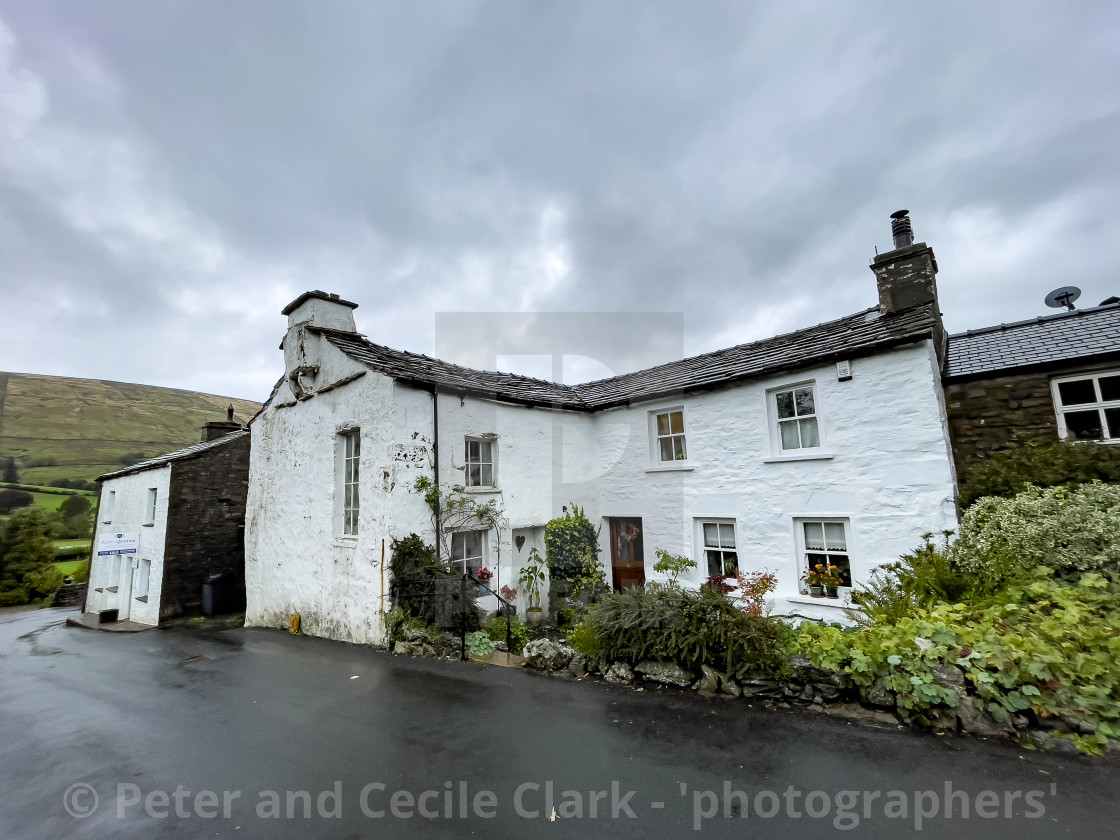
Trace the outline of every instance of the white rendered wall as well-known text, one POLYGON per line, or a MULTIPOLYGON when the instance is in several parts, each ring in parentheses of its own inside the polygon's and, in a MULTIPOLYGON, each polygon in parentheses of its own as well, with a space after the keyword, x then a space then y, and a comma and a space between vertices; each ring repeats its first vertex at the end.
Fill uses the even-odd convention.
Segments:
POLYGON ((389 536, 389 495, 372 492, 372 482, 390 463, 393 381, 357 364, 323 340, 308 336, 303 363, 320 365, 311 398, 296 403, 285 382, 269 406, 253 421, 245 537, 247 624, 286 628, 292 613, 300 613, 303 631, 311 635, 363 643, 381 643, 382 594, 389 586, 381 566, 382 541, 389 536), (338 509, 341 504, 337 449, 343 430, 361 429, 359 535, 344 537, 338 509), (362 377, 333 388, 329 387, 360 372, 362 377))
MULTIPOLYGON (((599 426, 614 426, 606 452, 618 461, 601 479, 601 517, 641 516, 647 579, 658 579, 652 570, 656 548, 691 556, 699 566, 685 583, 699 585, 706 576, 702 545, 695 532, 697 517, 735 521, 740 570, 770 569, 778 575, 773 612, 843 621, 840 605, 799 595, 801 561, 795 537, 795 521, 801 517, 841 517, 849 519, 849 553, 855 582, 866 580, 872 569, 919 545, 921 534, 956 528, 955 487, 937 365, 930 341, 854 361, 851 381, 837 381, 835 365, 826 365, 725 388, 597 414, 599 426), (822 443, 816 454, 832 454, 823 460, 774 460, 768 419, 767 390, 809 380, 814 381, 822 443), (651 471, 648 424, 649 410, 684 405, 689 465, 685 470, 651 471), (621 450, 617 442, 626 436, 629 443, 621 450)), ((609 562, 610 548, 605 523, 602 532, 603 557, 609 562)))
POLYGON ((119 609, 121 620, 127 619, 144 624, 157 625, 159 621, 170 481, 172 465, 161 467, 106 480, 101 485, 100 507, 93 537, 87 611, 95 613, 105 609, 119 609), (113 557, 97 557, 97 548, 102 534, 139 533, 139 547, 136 555, 120 555, 118 574, 112 578, 113 557), (135 594, 140 572, 132 568, 133 558, 151 562, 147 602, 138 601, 135 594), (154 525, 145 525, 148 490, 154 487, 157 492, 154 525), (111 516, 107 515, 107 496, 114 491, 116 495, 111 516), (112 586, 117 586, 117 593, 108 590, 112 586))

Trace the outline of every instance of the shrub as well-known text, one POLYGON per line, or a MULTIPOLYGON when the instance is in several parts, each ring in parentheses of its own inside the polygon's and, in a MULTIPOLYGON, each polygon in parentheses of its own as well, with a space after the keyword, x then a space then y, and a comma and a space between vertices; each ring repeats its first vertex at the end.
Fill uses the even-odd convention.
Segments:
POLYGON ((34 496, 30 493, 25 491, 14 489, 5 489, 0 491, 0 515, 5 515, 9 514, 14 510, 31 506, 34 502, 34 496))
POLYGON ((674 661, 686 668, 696 669, 705 664, 737 677, 749 672, 780 673, 785 666, 787 628, 778 621, 746 614, 715 588, 706 586, 695 592, 674 587, 650 585, 610 593, 589 611, 583 625, 574 631, 577 641, 589 648, 594 646, 582 641, 585 633, 592 632, 600 655, 607 660, 619 660, 633 664, 645 659, 674 661))
POLYGON ((970 505, 979 498, 986 496, 1011 497, 1023 491, 1030 485, 1045 487, 1060 486, 1076 487, 1097 480, 1107 483, 1120 483, 1120 448, 1092 442, 1072 442, 1059 441, 1047 444, 1024 443, 995 454, 983 461, 970 464, 967 480, 961 484, 959 500, 962 506, 970 505))
POLYGON ((0 527, 0 605, 14 605, 48 597, 61 585, 63 577, 53 565, 54 551, 50 536, 51 522, 47 514, 40 509, 32 507, 18 510, 0 527))
POLYGON ((696 567, 696 562, 684 555, 674 555, 659 548, 654 551, 657 559, 653 567, 654 572, 668 576, 671 584, 676 585, 678 577, 696 567))
POLYGON ((488 656, 496 650, 496 646, 486 633, 481 631, 477 631, 466 634, 465 639, 465 643, 468 656, 472 657, 483 658, 488 656))
POLYGON ((574 581, 584 566, 585 558, 589 552, 592 558, 597 561, 599 550, 598 541, 599 531, 589 520, 582 509, 572 503, 572 510, 565 512, 564 516, 549 521, 545 527, 546 554, 550 580, 574 581))
POLYGON ((740 570, 736 572, 740 593, 739 598, 740 605, 747 615, 757 617, 764 615, 766 608, 766 596, 777 587, 777 578, 775 574, 764 569, 746 573, 740 570))
POLYGON ((933 668, 941 666, 959 667, 984 710, 1004 723, 1015 713, 1025 713, 1045 728, 1047 722, 1094 734, 1078 739, 1078 745, 1087 752, 1099 752, 1109 739, 1120 736, 1120 586, 1095 573, 1084 574, 1076 583, 1055 578, 1052 569, 1040 567, 1009 585, 1004 593, 979 605, 941 603, 916 609, 895 621, 852 630, 802 625, 795 644, 815 666, 848 672, 864 697, 876 682, 897 693, 899 707, 918 721, 928 720, 933 708, 957 708, 963 699, 958 692, 934 681, 933 668))
POLYGON ((602 649, 592 621, 585 620, 571 627, 567 632, 566 636, 569 645, 578 652, 590 658, 598 658, 602 649))
POLYGON ((972 587, 980 593, 998 591, 1006 582, 1021 578, 1025 571, 1041 566, 1053 568, 1062 576, 1073 577, 1086 572, 1099 572, 1120 578, 1120 486, 1093 482, 1072 490, 1064 487, 1046 488, 1029 487, 1012 498, 987 497, 977 502, 964 514, 958 539, 950 551, 950 558, 962 572, 972 577, 972 587))
MULTIPOLYGON (((509 623, 509 633, 511 648, 510 653, 520 654, 529 639, 527 628, 519 618, 513 616, 509 623)), ((505 642, 507 637, 506 618, 502 616, 492 616, 485 622, 485 629, 490 640, 497 642, 505 642)))
POLYGON ((401 609, 408 616, 414 617, 427 625, 437 624, 437 618, 442 617, 449 620, 441 622, 447 626, 458 626, 458 615, 465 615, 468 629, 477 629, 481 623, 477 608, 470 608, 452 617, 452 609, 437 610, 441 603, 456 594, 460 574, 438 557, 434 549, 414 533, 405 538, 392 541, 390 560, 391 583, 390 592, 394 606, 401 609))
POLYGON ((901 556, 898 561, 874 570, 867 581, 858 582, 858 588, 853 591, 852 601, 859 605, 861 612, 854 616, 862 624, 891 623, 912 614, 915 609, 939 602, 954 603, 972 594, 982 582, 963 572, 950 557, 948 539, 952 532, 946 531, 940 544, 934 544, 931 533, 923 536, 925 543, 915 550, 901 556))

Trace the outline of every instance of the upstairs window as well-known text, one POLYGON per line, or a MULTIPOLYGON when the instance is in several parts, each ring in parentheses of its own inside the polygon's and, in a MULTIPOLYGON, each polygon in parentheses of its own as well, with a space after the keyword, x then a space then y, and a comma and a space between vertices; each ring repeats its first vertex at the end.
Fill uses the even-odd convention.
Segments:
POLYGON ((777 450, 784 453, 820 447, 820 440, 817 415, 817 409, 814 384, 808 384, 775 390, 770 393, 772 417, 775 423, 774 431, 777 450))
POLYGON ((343 535, 354 536, 358 535, 359 511, 359 473, 360 451, 360 431, 354 430, 341 434, 342 475, 341 476, 343 495, 342 517, 343 535))
POLYGON ((156 488, 148 488, 146 498, 145 513, 143 525, 148 526, 152 526, 155 524, 156 506, 158 492, 156 488))
POLYGON ((1060 437, 1070 440, 1120 441, 1120 372, 1110 372, 1057 379, 1052 382, 1052 388, 1060 437))
POLYGON ((111 490, 106 492, 102 508, 102 521, 106 524, 111 524, 114 514, 116 491, 111 490))
POLYGON ((467 438, 465 444, 466 455, 465 460, 465 487, 496 487, 495 478, 494 444, 491 440, 467 438))
POLYGON ((452 564, 462 572, 468 572, 473 575, 485 565, 483 561, 484 553, 484 531, 460 531, 452 534, 451 556, 452 564))
POLYGON ((651 412, 654 449, 653 466, 672 464, 687 461, 685 426, 683 408, 676 408, 665 411, 651 412))

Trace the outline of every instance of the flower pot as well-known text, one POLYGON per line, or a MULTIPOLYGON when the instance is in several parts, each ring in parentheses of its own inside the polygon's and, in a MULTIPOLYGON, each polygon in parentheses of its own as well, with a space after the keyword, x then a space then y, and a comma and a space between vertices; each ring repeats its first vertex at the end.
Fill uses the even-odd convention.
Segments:
POLYGON ((826 590, 827 596, 828 598, 835 599, 839 598, 839 593, 837 587, 828 587, 826 590))
POLYGON ((528 608, 526 611, 526 621, 529 626, 536 627, 541 624, 543 612, 541 608, 537 607, 538 608, 528 608))
POLYGON ((809 585, 809 592, 810 596, 815 597, 824 597, 824 587, 820 585, 809 585))

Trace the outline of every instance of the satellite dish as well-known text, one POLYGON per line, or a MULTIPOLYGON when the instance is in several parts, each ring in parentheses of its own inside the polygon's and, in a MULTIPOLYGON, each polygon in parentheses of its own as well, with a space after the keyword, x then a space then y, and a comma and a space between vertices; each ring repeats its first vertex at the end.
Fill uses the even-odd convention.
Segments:
POLYGON ((1060 308, 1064 307, 1071 311, 1075 309, 1073 303, 1081 296, 1081 291, 1078 287, 1068 286, 1056 289, 1045 296, 1045 302, 1048 307, 1055 308, 1060 308))

